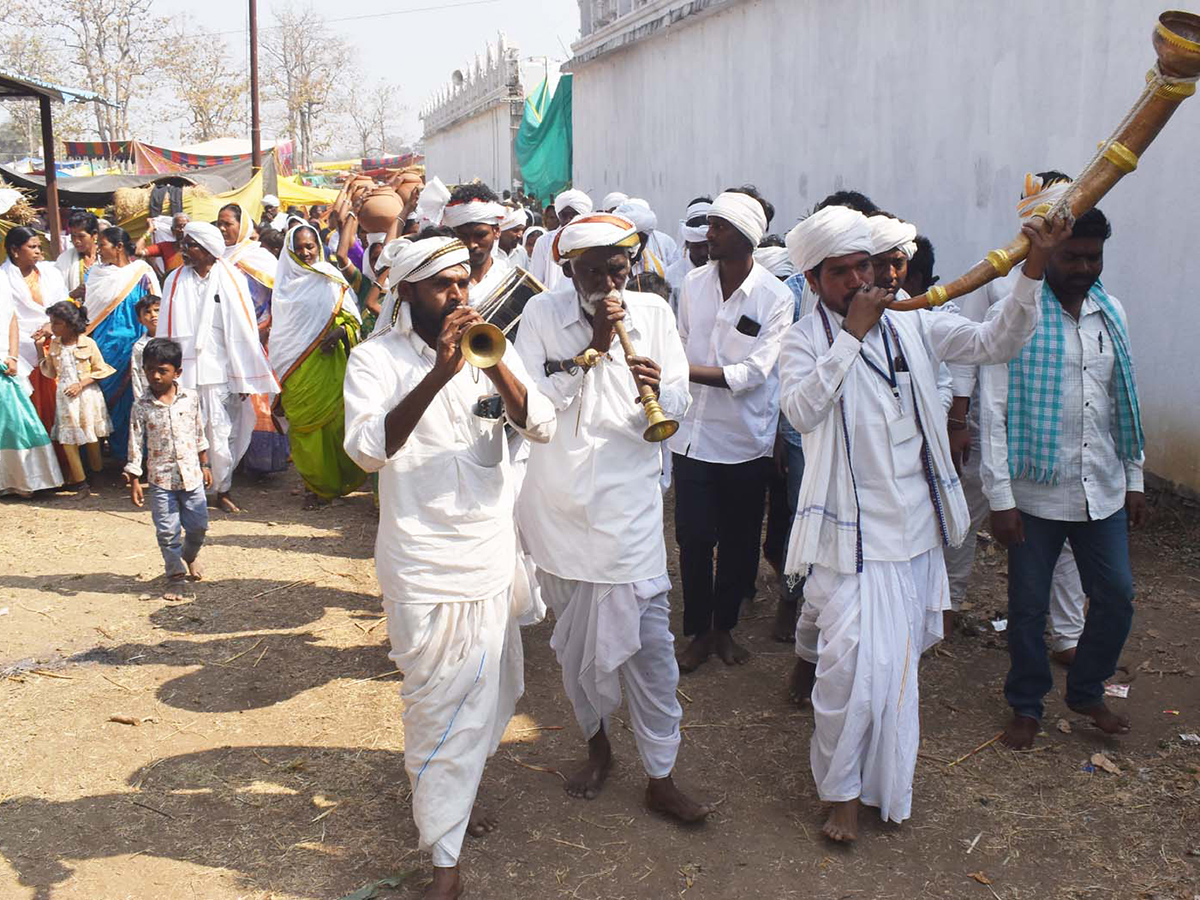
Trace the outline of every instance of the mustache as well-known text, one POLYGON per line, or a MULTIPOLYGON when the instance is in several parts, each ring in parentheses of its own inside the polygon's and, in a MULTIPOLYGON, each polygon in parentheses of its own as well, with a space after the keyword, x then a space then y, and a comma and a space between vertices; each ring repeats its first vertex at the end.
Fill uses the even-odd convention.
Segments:
POLYGON ((618 299, 622 299, 622 292, 615 290, 610 291, 594 291, 587 294, 577 293, 579 300, 581 306, 588 315, 594 315, 599 305, 610 298, 618 299))

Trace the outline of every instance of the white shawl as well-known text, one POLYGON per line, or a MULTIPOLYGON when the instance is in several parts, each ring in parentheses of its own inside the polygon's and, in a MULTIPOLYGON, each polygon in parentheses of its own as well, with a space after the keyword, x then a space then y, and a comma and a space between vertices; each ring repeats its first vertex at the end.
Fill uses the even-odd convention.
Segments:
MULTIPOLYGON (((846 391, 844 385, 829 414, 810 432, 803 435, 805 466, 797 503, 796 518, 791 531, 785 569, 788 575, 803 575, 811 563, 845 574, 860 572, 860 527, 880 527, 880 523, 861 524, 850 453, 855 440, 888 440, 886 435, 859 433, 856 428, 854 391, 846 391)), ((951 458, 940 398, 937 392, 937 364, 925 340, 920 317, 893 313, 886 316, 897 332, 909 368, 919 416, 934 474, 945 543, 956 547, 962 543, 970 518, 962 488, 951 458)), ((819 310, 814 309, 792 327, 796 330, 806 330, 819 358, 831 347, 819 310)), ((835 340, 840 327, 830 315, 829 322, 835 340)))
POLYGON ((147 279, 150 292, 156 296, 161 296, 158 279, 151 266, 142 259, 132 260, 124 267, 114 265, 98 264, 89 271, 85 289, 84 306, 88 315, 90 333, 136 286, 143 277, 147 279))
POLYGON ((53 263, 42 261, 35 264, 40 276, 42 305, 35 301, 18 267, 9 260, 0 265, 0 275, 7 277, 12 302, 16 309, 20 334, 19 351, 22 362, 31 369, 37 366, 37 355, 35 343, 31 339, 32 334, 49 322, 45 310, 55 303, 69 299, 66 284, 61 273, 53 263))
POLYGON ((272 325, 270 337, 270 358, 281 385, 291 369, 317 340, 321 339, 336 312, 341 309, 349 312, 361 322, 359 311, 346 281, 329 262, 319 261, 311 266, 301 263, 295 255, 293 248, 295 236, 300 227, 312 228, 306 225, 293 227, 289 232, 277 265, 272 303, 272 325))
MULTIPOLYGON (((80 255, 73 245, 68 245, 55 261, 54 264, 63 277, 69 291, 75 290, 83 281, 83 275, 81 275, 80 266, 81 259, 80 255)), ((94 264, 98 265, 99 261, 97 256, 94 264)))
POLYGON ((196 388, 196 362, 211 334, 213 315, 222 314, 228 358, 228 388, 233 393, 274 395, 279 393, 279 386, 260 342, 246 276, 226 260, 218 258, 206 278, 201 278, 190 265, 178 268, 169 274, 164 284, 157 336, 170 338, 180 343, 183 350, 183 372, 181 382, 185 388, 196 388), (214 302, 213 295, 219 295, 221 302, 214 302))
POLYGON ((251 221, 245 210, 238 204, 231 204, 239 207, 241 212, 240 229, 237 241, 233 244, 225 247, 224 258, 235 265, 245 274, 269 289, 273 289, 277 259, 258 242, 250 240, 251 221))

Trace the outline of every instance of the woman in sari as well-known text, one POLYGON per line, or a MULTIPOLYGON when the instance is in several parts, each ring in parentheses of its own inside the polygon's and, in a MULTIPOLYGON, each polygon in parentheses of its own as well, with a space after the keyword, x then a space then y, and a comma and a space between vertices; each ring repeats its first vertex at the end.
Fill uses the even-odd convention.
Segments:
POLYGON ((64 278, 54 264, 43 260, 40 237, 31 229, 24 226, 11 229, 5 237, 5 248, 8 258, 0 268, 0 276, 6 279, 12 302, 16 309, 19 333, 19 354, 23 370, 27 371, 32 390, 32 402, 48 434, 52 430, 55 420, 57 386, 55 380, 44 375, 39 371, 37 351, 32 335, 49 324, 45 309, 69 298, 64 278))
POLYGON ((305 508, 354 491, 366 480, 366 473, 351 461, 343 449, 344 431, 343 383, 349 351, 359 340, 360 317, 351 289, 332 265, 321 260, 321 241, 313 227, 300 223, 289 230, 276 272, 270 358, 282 386, 277 407, 288 420, 292 459, 310 494, 305 508))
MULTIPOLYGON (((238 203, 230 203, 220 209, 216 223, 225 241, 224 257, 246 275, 249 284, 261 342, 266 348, 272 324, 272 300, 277 262, 273 254, 252 237, 252 222, 238 203)), ((271 416, 270 398, 263 395, 253 395, 251 399, 256 415, 256 422, 250 445, 243 459, 243 468, 259 477, 286 470, 289 452, 288 437, 278 431, 271 416)))
POLYGON ((89 322, 87 333, 97 344, 106 363, 116 369, 115 373, 99 382, 112 422, 112 432, 108 439, 112 454, 116 459, 126 460, 130 417, 134 397, 131 384, 130 367, 132 348, 144 331, 135 310, 139 299, 148 294, 160 296, 159 282, 152 268, 143 260, 135 258, 134 246, 127 232, 118 227, 110 227, 99 234, 97 249, 100 264, 89 270, 84 286, 84 303, 89 322))

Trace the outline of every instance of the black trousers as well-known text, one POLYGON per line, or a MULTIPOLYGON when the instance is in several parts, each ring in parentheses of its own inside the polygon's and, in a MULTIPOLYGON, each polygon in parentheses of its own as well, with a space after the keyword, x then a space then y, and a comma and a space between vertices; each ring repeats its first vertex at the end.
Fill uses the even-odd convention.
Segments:
POLYGON ((675 482, 675 524, 684 594, 684 634, 698 637, 712 630, 732 631, 737 624, 740 607, 748 586, 754 584, 758 566, 766 490, 771 461, 768 457, 735 464, 709 463, 674 454, 673 475, 675 482), (714 579, 714 549, 716 558, 714 579))

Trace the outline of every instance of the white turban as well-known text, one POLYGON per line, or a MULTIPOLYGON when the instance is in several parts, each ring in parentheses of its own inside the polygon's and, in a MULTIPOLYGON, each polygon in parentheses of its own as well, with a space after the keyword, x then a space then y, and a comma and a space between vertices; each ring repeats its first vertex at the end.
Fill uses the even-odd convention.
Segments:
POLYGON ((265 194, 262 199, 262 205, 265 207, 274 207, 278 208, 280 205, 280 201, 277 196, 270 194, 265 194))
POLYGON ((464 244, 456 238, 438 236, 415 241, 401 238, 388 243, 380 255, 380 267, 389 267, 388 286, 393 287, 402 281, 414 283, 427 279, 452 266, 469 264, 469 254, 464 244))
POLYGON ((628 199, 628 195, 618 191, 614 191, 607 194, 601 202, 600 207, 602 211, 613 211, 628 199))
POLYGON ((593 204, 589 196, 580 190, 570 189, 559 194, 555 197, 554 204, 555 211, 561 216, 564 210, 570 208, 580 215, 587 215, 593 211, 593 204))
POLYGON ((786 278, 795 274, 795 269, 788 255, 788 251, 782 247, 771 246, 758 248, 753 252, 754 260, 765 267, 771 274, 779 278, 786 278))
POLYGON ((528 224, 528 219, 526 210, 519 208, 510 211, 500 224, 501 231, 506 231, 524 227, 528 224))
POLYGON ((909 260, 916 252, 915 238, 918 232, 914 225, 886 215, 872 215, 867 219, 871 229, 873 247, 872 254, 876 255, 896 249, 901 250, 909 260))
POLYGON ((601 213, 576 217, 567 225, 560 228, 555 236, 552 251, 553 258, 557 262, 574 257, 589 249, 600 247, 619 247, 628 248, 636 245, 639 240, 636 226, 629 220, 614 214, 601 213))
POLYGON ((708 227, 707 218, 712 208, 712 204, 707 201, 696 201, 687 207, 684 218, 680 223, 680 235, 683 242, 688 243, 701 243, 707 241, 707 233, 708 227), (703 220, 700 225, 692 226, 687 223, 698 218, 703 220))
POLYGON ((190 237, 201 247, 216 259, 223 258, 226 248, 225 241, 221 232, 217 227, 206 222, 189 222, 184 229, 184 237, 190 237))
POLYGON ((523 236, 522 241, 527 243, 532 237, 539 237, 546 234, 546 229, 542 226, 536 226, 536 225, 527 229, 527 230, 523 236))
POLYGON ((634 223, 639 232, 648 234, 653 232, 657 226, 657 217, 646 200, 639 198, 630 198, 621 203, 613 212, 613 214, 625 218, 634 223))
POLYGON ((444 209, 441 224, 445 227, 456 228, 469 224, 477 223, 491 225, 498 225, 507 217, 508 209, 498 202, 473 199, 462 202, 450 202, 444 209))
POLYGON ((747 238, 753 247, 757 247, 766 232, 767 222, 762 204, 752 196, 743 193, 730 191, 720 194, 713 203, 708 214, 710 218, 717 217, 726 220, 747 238))
POLYGON ((1073 182, 1069 180, 1054 182, 1049 186, 1045 186, 1042 180, 1035 175, 1027 174, 1022 198, 1018 204, 1018 215, 1020 220, 1024 221, 1032 217, 1036 209, 1044 205, 1054 206, 1073 186, 1073 182))
POLYGON ((374 245, 383 243, 387 236, 387 232, 376 232, 367 234, 367 239, 363 249, 362 264, 362 271, 370 281, 375 281, 375 272, 370 260, 370 253, 371 249, 374 245))
POLYGON ((150 226, 152 241, 156 243, 161 242, 167 242, 173 240, 173 235, 172 230, 173 220, 173 216, 157 216, 150 219, 150 226))
POLYGON ((422 229, 429 226, 438 226, 442 224, 443 212, 450 197, 450 193, 440 178, 435 176, 421 191, 416 208, 410 218, 414 219, 418 224, 418 228, 422 229))
POLYGON ((855 210, 841 206, 828 206, 804 219, 789 232, 786 238, 787 249, 797 272, 807 273, 828 258, 842 256, 857 252, 872 253, 874 248, 869 221, 866 216, 855 210))

